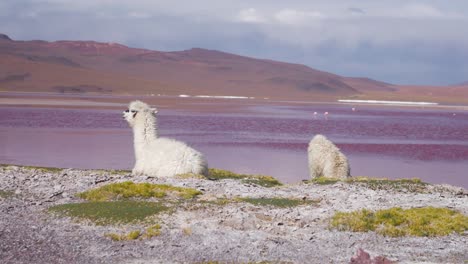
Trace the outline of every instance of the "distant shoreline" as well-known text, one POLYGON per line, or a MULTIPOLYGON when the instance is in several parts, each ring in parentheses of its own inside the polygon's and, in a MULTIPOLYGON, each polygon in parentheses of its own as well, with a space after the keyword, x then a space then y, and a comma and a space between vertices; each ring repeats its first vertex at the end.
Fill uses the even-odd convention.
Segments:
POLYGON ((314 104, 357 105, 383 107, 394 107, 392 108, 405 107, 435 109, 468 111, 468 105, 451 105, 432 102, 393 101, 379 100, 356 100, 340 99, 336 101, 323 101, 285 100, 266 98, 258 98, 235 96, 184 96, 176 95, 172 96, 166 95, 155 96, 145 95, 111 95, 77 94, 38 93, 20 92, 0 92, 0 106, 5 107, 11 107, 18 106, 25 107, 78 108, 85 107, 119 109, 126 106, 129 101, 138 99, 165 108, 190 109, 202 109, 207 108, 211 109, 214 107, 219 110, 237 108, 242 105, 263 104, 277 104, 296 105, 300 104, 307 105, 314 104), (222 101, 223 105, 219 105, 222 101))
POLYGON ((431 102, 422 102, 402 101, 398 101, 378 100, 347 100, 341 99, 337 101, 343 103, 356 103, 373 104, 392 105, 408 105, 427 106, 434 106, 439 105, 439 103, 431 102))

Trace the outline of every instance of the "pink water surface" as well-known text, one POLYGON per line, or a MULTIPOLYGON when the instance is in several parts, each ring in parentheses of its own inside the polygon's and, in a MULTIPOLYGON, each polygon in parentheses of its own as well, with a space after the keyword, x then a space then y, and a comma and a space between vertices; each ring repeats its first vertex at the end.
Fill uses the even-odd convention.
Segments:
MULTIPOLYGON (((205 154, 211 167, 228 169, 243 173, 254 173, 272 175, 285 182, 295 182, 308 178, 306 152, 308 141, 316 134, 324 134, 336 143, 349 158, 353 175, 395 178, 406 178, 417 177, 432 183, 448 183, 468 187, 468 112, 408 108, 408 109, 361 107, 352 112, 351 106, 335 105, 317 105, 299 106, 285 105, 252 105, 238 113, 208 113, 168 110, 160 110, 159 123, 161 135, 183 140, 205 154), (330 114, 326 117, 322 114, 326 111, 330 114)), ((134 161, 131 131, 122 119, 120 110, 90 110, 0 107, 0 163, 63 167, 131 169, 134 161)))

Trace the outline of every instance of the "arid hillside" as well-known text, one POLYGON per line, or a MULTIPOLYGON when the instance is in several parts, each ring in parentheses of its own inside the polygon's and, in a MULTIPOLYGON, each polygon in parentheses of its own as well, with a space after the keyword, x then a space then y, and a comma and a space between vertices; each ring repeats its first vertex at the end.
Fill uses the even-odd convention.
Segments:
POLYGON ((15 41, 4 35, 0 35, 0 91, 19 92, 34 92, 110 94, 117 95, 178 95, 182 94, 195 95, 242 96, 261 98, 317 101, 343 99, 377 99, 426 100, 447 103, 468 103, 468 85, 461 85, 446 87, 421 87, 397 86, 365 78, 352 78, 321 71, 302 65, 246 57, 217 51, 196 48, 182 51, 164 52, 133 48, 114 43, 100 43, 92 41, 59 41, 53 42, 37 41, 15 41))

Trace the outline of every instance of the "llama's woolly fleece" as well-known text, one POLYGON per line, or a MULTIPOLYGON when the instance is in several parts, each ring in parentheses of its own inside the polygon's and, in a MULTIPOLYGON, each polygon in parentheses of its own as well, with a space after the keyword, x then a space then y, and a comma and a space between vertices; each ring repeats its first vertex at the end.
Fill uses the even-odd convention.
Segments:
POLYGON ((175 175, 189 173, 207 175, 208 171, 207 162, 203 155, 183 142, 168 138, 160 138, 158 134, 156 114, 156 109, 149 107, 146 103, 139 101, 134 101, 129 104, 129 109, 123 113, 124 117, 132 128, 134 137, 135 165, 132 171, 132 175, 144 175, 158 177, 171 177, 175 175))
POLYGON ((325 136, 321 135, 316 135, 310 142, 308 148, 308 160, 310 177, 313 178, 324 176, 323 177, 343 179, 350 177, 350 169, 348 161, 345 155, 329 140, 325 136))

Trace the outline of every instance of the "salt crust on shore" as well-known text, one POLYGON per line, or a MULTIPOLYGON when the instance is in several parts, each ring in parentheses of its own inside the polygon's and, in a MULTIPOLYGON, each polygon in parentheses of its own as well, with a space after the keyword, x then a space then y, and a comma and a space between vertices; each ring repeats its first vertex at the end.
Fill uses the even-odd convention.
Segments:
POLYGON ((0 198, 0 258, 3 263, 170 263, 179 262, 188 263, 212 261, 239 263, 266 261, 281 261, 293 263, 347 263, 360 247, 374 256, 384 256, 392 260, 404 263, 462 263, 468 259, 468 234, 434 238, 416 237, 395 238, 383 237, 372 232, 362 233, 340 232, 328 229, 328 219, 337 211, 350 211, 365 208, 373 210, 398 206, 404 208, 430 206, 451 208, 468 215, 468 193, 465 189, 449 186, 429 186, 427 193, 413 193, 403 190, 371 190, 364 186, 341 183, 330 185, 300 184, 271 188, 265 188, 230 180, 213 181, 193 178, 183 179, 159 179, 113 174, 108 172, 66 169, 62 171, 50 172, 13 166, 0 167, 0 189, 16 192, 11 198, 0 198), (195 188, 203 192, 199 199, 211 200, 218 198, 251 197, 281 197, 320 200, 318 204, 306 205, 290 208, 278 208, 260 207, 245 203, 232 203, 225 205, 204 207, 194 210, 178 209, 175 213, 161 215, 162 235, 144 240, 116 242, 104 237, 104 233, 132 231, 139 226, 109 227, 80 223, 67 218, 59 218, 47 213, 46 209, 53 205, 83 201, 75 197, 76 193, 107 184, 128 180, 139 182, 162 183, 195 188), (188 236, 183 229, 192 231, 188 236))

